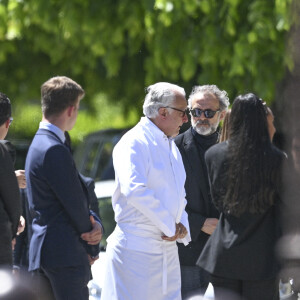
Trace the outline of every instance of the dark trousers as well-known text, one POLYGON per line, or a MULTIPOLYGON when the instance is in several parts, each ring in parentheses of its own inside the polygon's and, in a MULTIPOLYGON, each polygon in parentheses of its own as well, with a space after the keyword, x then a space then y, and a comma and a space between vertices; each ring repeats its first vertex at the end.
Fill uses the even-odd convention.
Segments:
POLYGON ((91 277, 90 265, 86 265, 82 265, 65 267, 51 268, 42 268, 38 271, 35 271, 33 277, 33 281, 35 285, 35 291, 37 295, 39 295, 40 299, 47 300, 89 300, 89 294, 87 285, 91 277))
POLYGON ((268 280, 255 280, 251 281, 245 280, 240 280, 218 277, 211 275, 211 282, 214 288, 215 300, 279 300, 279 282, 276 278, 268 280))
POLYGON ((55 300, 55 299, 51 285, 51 284, 48 278, 44 273, 43 270, 39 269, 31 272, 32 278, 31 278, 33 290, 39 299, 48 300, 55 300))
POLYGON ((182 300, 187 299, 193 296, 200 296, 204 295, 208 286, 209 282, 209 274, 203 269, 197 266, 182 266, 181 264, 181 288, 182 300))
POLYGON ((82 265, 65 267, 53 268, 52 269, 46 268, 48 269, 43 268, 44 273, 48 278, 51 284, 54 295, 56 300, 89 300, 89 294, 87 285, 91 277, 91 273, 89 264, 85 264, 87 265, 82 265))
POLYGON ((6 267, 12 267, 12 242, 11 225, 7 223, 9 222, 3 222, 5 223, 0 223, 0 266, 1 268, 6 267))

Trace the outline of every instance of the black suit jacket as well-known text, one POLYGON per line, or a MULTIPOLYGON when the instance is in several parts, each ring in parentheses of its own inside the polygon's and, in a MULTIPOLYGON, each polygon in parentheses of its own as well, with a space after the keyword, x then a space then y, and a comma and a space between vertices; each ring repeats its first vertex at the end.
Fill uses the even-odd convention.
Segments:
POLYGON ((7 150, 4 144, 0 143, 0 264, 12 264, 12 255, 11 240, 16 234, 21 212, 21 204, 19 190, 17 180, 14 172, 13 165, 10 155, 7 150))
POLYGON ((99 247, 89 245, 80 238, 80 235, 85 232, 89 232, 92 228, 89 218, 90 213, 88 199, 88 193, 85 187, 81 181, 70 151, 53 132, 43 129, 39 129, 34 138, 28 152, 25 169, 27 185, 28 198, 30 209, 34 211, 36 215, 33 221, 32 228, 33 232, 30 244, 29 257, 29 270, 35 270, 41 266, 53 268, 54 267, 74 266, 88 263, 87 253, 93 256, 97 255, 99 251, 99 247))
MULTIPOLYGON (((220 206, 221 215, 216 229, 208 241, 197 263, 200 266, 213 275, 226 278, 242 280, 264 280, 276 277, 279 267, 275 254, 275 246, 281 234, 280 202, 281 184, 280 178, 282 162, 285 157, 283 153, 274 147, 271 162, 278 171, 274 181, 274 200, 275 204, 270 207, 263 213, 252 214, 247 212, 238 217, 233 216, 223 212, 220 206)), ((222 200, 226 191, 226 187, 228 167, 227 158, 228 148, 227 141, 210 148, 205 155, 211 187, 212 200, 217 206, 222 200)))
POLYGON ((186 181, 185 185, 187 205, 186 206, 186 212, 187 210, 192 241, 186 246, 178 243, 180 265, 194 266, 209 236, 201 230, 206 219, 207 218, 218 218, 219 214, 212 203, 210 195, 209 185, 207 175, 206 168, 204 160, 204 156, 201 156, 196 144, 196 143, 190 127, 185 133, 179 135, 175 138, 175 142, 181 154, 186 173, 186 181))

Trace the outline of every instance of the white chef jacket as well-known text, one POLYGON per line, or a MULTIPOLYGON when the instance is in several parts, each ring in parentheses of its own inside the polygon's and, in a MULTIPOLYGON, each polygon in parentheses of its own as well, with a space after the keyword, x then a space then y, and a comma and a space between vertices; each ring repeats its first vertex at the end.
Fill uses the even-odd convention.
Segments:
POLYGON ((169 300, 181 299, 180 268, 176 242, 163 241, 161 235, 174 236, 176 228, 175 224, 180 222, 187 228, 188 233, 184 239, 178 241, 187 245, 191 239, 189 230, 188 219, 185 209, 186 202, 184 186, 186 176, 180 153, 172 139, 168 138, 153 122, 146 117, 142 117, 140 121, 135 127, 125 134, 115 147, 113 153, 113 158, 116 180, 116 188, 112 198, 112 203, 117 224, 116 228, 108 239, 107 256, 107 266, 104 285, 101 300, 145 300, 149 299, 164 300, 169 300))

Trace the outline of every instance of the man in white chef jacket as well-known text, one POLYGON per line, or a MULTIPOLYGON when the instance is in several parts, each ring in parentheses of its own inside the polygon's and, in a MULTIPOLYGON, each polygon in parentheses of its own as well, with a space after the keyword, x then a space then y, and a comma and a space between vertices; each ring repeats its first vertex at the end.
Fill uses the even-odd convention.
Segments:
POLYGON ((112 198, 112 203, 117 224, 115 229, 108 239, 107 254, 107 266, 104 285, 101 296, 101 300, 174 300, 181 299, 181 289, 180 268, 176 241, 188 245, 190 238, 188 219, 185 210, 186 203, 184 185, 186 176, 180 153, 173 141, 173 137, 177 136, 182 125, 188 121, 186 112, 187 106, 184 89, 174 84, 160 82, 148 87, 143 107, 144 116, 136 126, 124 135, 114 149, 113 154, 113 160, 116 178, 116 188, 112 198))

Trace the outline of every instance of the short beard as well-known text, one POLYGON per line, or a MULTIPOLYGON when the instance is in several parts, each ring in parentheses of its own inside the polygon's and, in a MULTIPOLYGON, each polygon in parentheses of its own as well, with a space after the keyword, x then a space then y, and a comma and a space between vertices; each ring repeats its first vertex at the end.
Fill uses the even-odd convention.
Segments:
POLYGON ((209 124, 209 121, 207 120, 203 120, 205 121, 198 120, 197 122, 193 122, 193 119, 192 122, 192 126, 193 128, 198 134, 206 136, 213 134, 215 132, 216 132, 219 122, 219 117, 218 120, 215 124, 209 124), (205 127, 198 124, 205 124, 209 126, 207 127, 208 126, 205 127))

